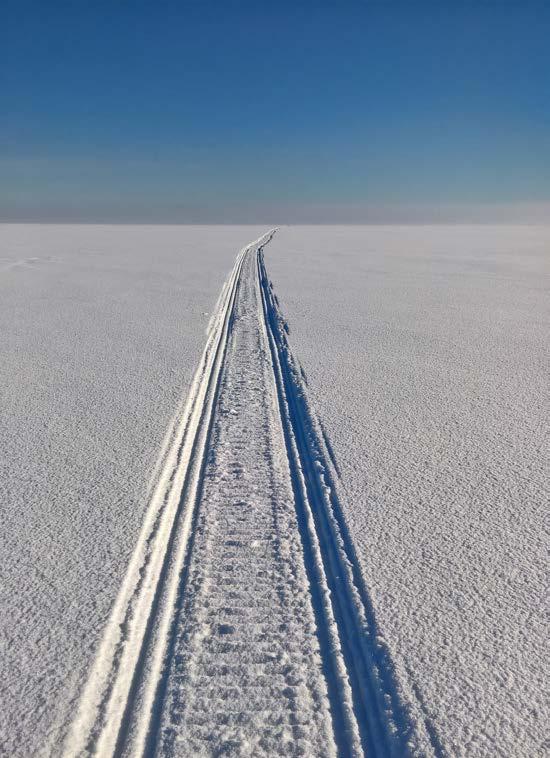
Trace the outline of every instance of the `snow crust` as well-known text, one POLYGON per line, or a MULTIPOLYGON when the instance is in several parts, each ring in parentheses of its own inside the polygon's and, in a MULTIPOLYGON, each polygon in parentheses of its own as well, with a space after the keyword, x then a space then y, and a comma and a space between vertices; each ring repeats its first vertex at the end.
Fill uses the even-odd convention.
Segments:
POLYGON ((0 225, 0 499, 3 517, 0 538, 0 637, 1 643, 0 752, 7 755, 45 754, 59 724, 71 716, 134 547, 148 499, 148 485, 168 424, 188 386, 205 344, 205 331, 217 297, 239 248, 266 230, 253 227, 153 227, 0 225))
POLYGON ((342 477, 347 518, 356 543, 381 630, 406 691, 412 691, 436 732, 432 741, 447 755, 541 756, 550 750, 547 647, 549 494, 548 441, 548 367, 550 323, 550 227, 437 227, 282 227, 265 253, 266 263, 290 331, 289 339, 294 355, 300 359, 311 399, 322 421, 342 477))

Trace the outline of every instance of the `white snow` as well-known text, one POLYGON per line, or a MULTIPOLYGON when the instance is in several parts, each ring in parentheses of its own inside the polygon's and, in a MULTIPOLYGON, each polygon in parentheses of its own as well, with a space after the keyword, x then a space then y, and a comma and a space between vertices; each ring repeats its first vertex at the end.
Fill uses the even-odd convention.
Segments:
MULTIPOLYGON (((334 634, 352 640, 342 662, 342 683, 361 644, 354 623, 339 617, 334 588, 341 584, 344 616, 363 600, 345 577, 354 569, 329 501, 337 492, 357 548, 381 647, 390 651, 400 693, 436 754, 530 756, 549 752, 546 724, 550 721, 546 643, 548 516, 548 368, 550 227, 282 227, 265 250, 266 274, 273 282, 272 324, 260 318, 250 276, 243 286, 213 425, 214 451, 196 453, 205 466, 204 499, 189 570, 194 590, 182 596, 184 612, 167 690, 171 711, 177 717, 179 688, 185 684, 196 718, 187 729, 198 746, 217 726, 204 721, 211 699, 179 676, 190 660, 196 682, 206 682, 220 709, 236 683, 209 679, 219 662, 207 656, 241 643, 243 658, 230 661, 254 693, 254 634, 278 651, 286 639, 278 620, 295 607, 293 652, 319 696, 317 717, 295 712, 299 736, 330 744, 314 726, 327 703, 318 663, 331 657, 314 639, 335 608, 334 634), (292 356, 300 362, 311 409, 323 426, 315 454, 299 384, 283 401, 274 398, 286 367, 286 327, 292 356), (239 622, 247 584, 256 575, 258 592, 290 592, 294 600, 251 624, 239 622), (303 469, 316 513, 303 514, 300 540, 291 502, 303 469), (279 517, 282 563, 266 550, 268 504, 279 517), (320 588, 304 577, 304 559, 318 555, 320 588), (308 606, 316 591, 323 594, 329 609, 314 622, 308 606), (249 516, 226 509, 225 489, 241 508, 241 486, 251 507, 249 516), (223 587, 236 562, 239 578, 229 604, 223 587), (238 522, 251 540, 225 539, 238 522), (277 426, 275 409, 295 402, 277 426), (225 637, 203 641, 202 627, 225 637), (209 654, 190 659, 189 648, 209 654), (295 577, 281 585, 285 570, 295 577), (308 528, 313 543, 303 548, 308 528), (259 560, 257 575, 247 569, 259 560)), ((108 655, 97 661, 101 639, 108 649, 118 630, 115 600, 125 603, 124 576, 128 582, 158 484, 184 478, 170 458, 183 406, 209 334, 218 329, 223 297, 214 305, 239 249, 268 230, 260 227, 121 227, 0 225, 0 498, 3 518, 0 540, 0 752, 10 755, 49 754, 78 712, 79 698, 99 671, 118 677, 108 655)), ((258 693, 283 720, 282 680, 268 679, 258 693)), ((242 728, 220 728, 218 737, 241 738, 248 728, 242 706, 242 728)), ((155 636, 165 634, 158 624, 144 667, 156 672, 155 636)), ((316 706, 300 684, 296 702, 316 706)), ((215 407, 212 386, 201 386, 215 407)), ((365 684, 349 679, 356 694, 365 684)), ((301 678, 294 670, 289 687, 301 678)))
POLYGON ((347 497, 347 513, 383 635, 390 648, 405 689, 415 693, 446 754, 532 756, 548 753, 549 671, 547 650, 549 493, 548 444, 548 369, 550 322, 550 227, 474 227, 282 227, 266 252, 266 264, 290 330, 289 341, 305 372, 310 394, 335 452, 347 497))

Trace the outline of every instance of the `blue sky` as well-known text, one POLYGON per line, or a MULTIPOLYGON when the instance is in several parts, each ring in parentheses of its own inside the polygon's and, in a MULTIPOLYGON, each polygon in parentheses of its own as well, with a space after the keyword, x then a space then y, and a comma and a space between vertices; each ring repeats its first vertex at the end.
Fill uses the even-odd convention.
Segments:
POLYGON ((447 215, 483 215, 486 209, 539 208, 550 201, 550 3, 529 1, 377 2, 159 2, 78 2, 3 0, 0 12, 0 220, 263 222, 400 220, 415 213, 425 221, 447 215))

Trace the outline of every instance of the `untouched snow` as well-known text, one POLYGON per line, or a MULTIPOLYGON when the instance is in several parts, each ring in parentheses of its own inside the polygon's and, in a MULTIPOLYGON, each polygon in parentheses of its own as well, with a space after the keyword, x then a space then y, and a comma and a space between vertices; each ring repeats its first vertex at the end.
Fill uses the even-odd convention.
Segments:
POLYGON ((75 697, 90 665, 135 544, 148 498, 147 486, 167 428, 181 397, 186 391, 204 346, 208 318, 238 249, 266 230, 247 227, 122 227, 0 225, 0 501, 3 507, 0 540, 0 678, 0 754, 27 756, 46 748, 60 722, 71 716, 75 697))
POLYGON ((282 227, 266 252, 266 264, 290 330, 289 344, 302 365, 312 399, 334 451, 346 493, 346 512, 374 603, 380 628, 392 653, 399 677, 415 694, 435 730, 434 741, 445 755, 536 756, 550 751, 547 647, 549 494, 548 443, 548 369, 550 322, 550 227, 282 227))

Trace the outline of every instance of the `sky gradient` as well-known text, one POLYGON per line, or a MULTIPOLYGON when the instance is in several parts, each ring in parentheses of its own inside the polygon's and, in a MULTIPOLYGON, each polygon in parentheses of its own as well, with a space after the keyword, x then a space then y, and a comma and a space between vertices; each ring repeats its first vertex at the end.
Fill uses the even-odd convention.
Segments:
POLYGON ((31 2, 6 0, 0 12, 0 220, 142 222, 324 222, 476 220, 541 220, 550 206, 550 3, 532 1, 300 3, 198 2, 31 2))

